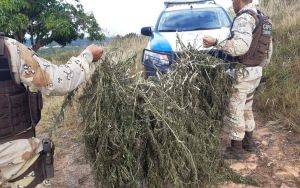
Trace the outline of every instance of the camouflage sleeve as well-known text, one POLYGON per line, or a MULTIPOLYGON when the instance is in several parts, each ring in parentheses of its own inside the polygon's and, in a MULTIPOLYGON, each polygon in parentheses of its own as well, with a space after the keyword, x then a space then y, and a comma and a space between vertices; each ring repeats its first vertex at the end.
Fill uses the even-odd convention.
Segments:
POLYGON ((244 54, 249 50, 252 40, 252 31, 254 30, 255 26, 255 19, 250 15, 246 13, 244 13, 235 19, 233 26, 231 31, 232 37, 230 40, 226 40, 222 42, 220 42, 217 46, 217 48, 224 51, 229 54, 233 56, 240 56, 244 54))
POLYGON ((56 65, 42 58, 37 56, 34 52, 30 50, 24 45, 14 40, 9 39, 7 43, 11 54, 12 59, 11 63, 13 72, 17 81, 21 82, 30 88, 37 89, 48 95, 64 95, 73 90, 77 87, 83 82, 84 82, 90 71, 89 65, 92 61, 93 58, 91 52, 87 50, 83 51, 78 57, 72 57, 66 64, 62 65, 56 65))

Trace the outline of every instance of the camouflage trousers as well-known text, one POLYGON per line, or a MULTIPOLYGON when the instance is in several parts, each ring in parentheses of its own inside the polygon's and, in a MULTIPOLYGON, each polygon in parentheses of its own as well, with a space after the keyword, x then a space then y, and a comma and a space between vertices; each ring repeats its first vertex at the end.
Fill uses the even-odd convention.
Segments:
POLYGON ((254 117, 252 109, 254 93, 260 82, 262 74, 262 67, 246 67, 246 73, 242 74, 236 74, 237 83, 233 86, 235 90, 230 99, 229 108, 230 116, 225 118, 225 124, 229 129, 229 139, 234 140, 240 141, 244 139, 245 131, 250 132, 255 129, 255 124, 254 117))
MULTIPOLYGON (((0 187, 19 188, 25 187, 31 183, 34 179, 34 173, 30 173, 20 180, 12 183, 7 182, 19 177, 21 175, 37 160, 39 156, 39 152, 41 152, 43 148, 42 147, 42 143, 39 139, 35 138, 29 139, 22 139, 10 141, 0 145, 0 187)), ((36 187, 44 187, 40 185, 36 187)))

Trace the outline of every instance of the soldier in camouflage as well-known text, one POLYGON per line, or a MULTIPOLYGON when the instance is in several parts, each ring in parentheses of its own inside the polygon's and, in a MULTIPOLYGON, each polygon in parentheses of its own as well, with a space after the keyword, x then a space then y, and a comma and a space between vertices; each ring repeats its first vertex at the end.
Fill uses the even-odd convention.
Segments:
MULTIPOLYGON (((95 45, 90 45, 77 57, 72 57, 66 64, 58 66, 38 56, 32 51, 22 44, 12 39, 0 36, 0 66, 0 161, 0 187, 11 187, 15 188, 32 187, 42 187, 41 182, 53 174, 53 169, 49 166, 53 159, 53 149, 52 142, 48 140, 41 140, 34 137, 34 126, 32 126, 34 120, 32 118, 33 114, 27 112, 28 105, 31 101, 28 102, 29 93, 35 93, 39 91, 47 95, 64 95, 73 90, 86 80, 90 73, 90 67, 91 63, 100 59, 103 53, 102 48, 95 45), (42 158, 45 153, 49 158, 42 158), (48 163, 44 168, 44 163, 48 163), (26 106, 21 108, 18 106, 26 106)), ((31 112, 32 106, 29 109, 31 112)))
POLYGON ((236 15, 231 30, 231 37, 224 41, 219 41, 215 38, 206 35, 203 39, 203 43, 204 47, 210 47, 215 46, 216 48, 236 57, 237 61, 245 65, 246 69, 245 73, 241 73, 232 69, 228 70, 228 73, 236 79, 235 91, 231 97, 229 105, 230 117, 225 118, 230 130, 229 137, 232 145, 225 150, 224 158, 241 160, 244 157, 245 151, 255 151, 255 145, 252 136, 255 124, 252 108, 254 93, 260 82, 262 75, 262 68, 269 63, 272 52, 271 25, 270 23, 263 26, 264 20, 258 19, 258 12, 252 4, 252 0, 233 0, 233 8, 236 15))

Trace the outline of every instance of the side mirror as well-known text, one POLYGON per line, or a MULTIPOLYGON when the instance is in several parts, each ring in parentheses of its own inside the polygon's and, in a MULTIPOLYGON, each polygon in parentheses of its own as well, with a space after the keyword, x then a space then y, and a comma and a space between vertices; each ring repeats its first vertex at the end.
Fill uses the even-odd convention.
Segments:
POLYGON ((151 27, 143 27, 141 30, 141 34, 147 36, 151 36, 153 32, 152 31, 151 27))

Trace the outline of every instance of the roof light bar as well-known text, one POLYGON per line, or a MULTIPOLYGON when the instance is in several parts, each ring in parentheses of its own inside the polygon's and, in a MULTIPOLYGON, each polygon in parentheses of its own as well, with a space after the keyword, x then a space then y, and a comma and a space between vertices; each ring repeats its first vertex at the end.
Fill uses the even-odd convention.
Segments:
POLYGON ((211 3, 215 4, 215 1, 213 0, 167 0, 164 2, 165 8, 171 7, 176 5, 189 4, 199 4, 199 3, 203 4, 207 3, 211 3))

